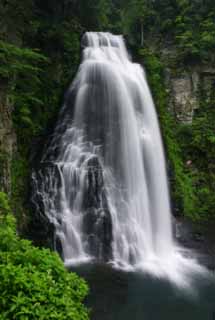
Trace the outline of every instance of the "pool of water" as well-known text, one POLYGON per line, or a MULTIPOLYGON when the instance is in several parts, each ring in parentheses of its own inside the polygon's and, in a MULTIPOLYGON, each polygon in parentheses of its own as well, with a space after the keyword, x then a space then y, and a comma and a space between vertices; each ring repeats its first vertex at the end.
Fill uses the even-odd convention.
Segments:
POLYGON ((90 293, 86 301, 87 305, 91 310, 91 319, 94 320, 184 320, 215 320, 215 286, 214 275, 210 274, 206 274, 201 276, 192 275, 192 287, 189 289, 178 288, 167 280, 156 278, 148 274, 131 272, 126 272, 114 269, 106 265, 97 265, 89 264, 73 268, 71 269, 86 279, 90 288, 90 293))

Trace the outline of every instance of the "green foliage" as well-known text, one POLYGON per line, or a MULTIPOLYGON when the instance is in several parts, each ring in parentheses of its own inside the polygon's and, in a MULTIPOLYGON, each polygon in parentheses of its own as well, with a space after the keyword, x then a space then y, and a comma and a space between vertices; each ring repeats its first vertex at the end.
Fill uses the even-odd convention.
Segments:
POLYGON ((166 41, 177 49, 177 63, 183 64, 186 63, 191 63, 199 61, 205 61, 214 60, 215 30, 215 3, 210 1, 204 1, 178 0, 174 1, 168 0, 156 0, 152 1, 148 0, 119 0, 116 5, 118 12, 119 27, 121 32, 128 35, 130 42, 143 45, 145 41, 153 36, 153 40, 157 39, 163 43, 166 41))
POLYGON ((13 118, 17 128, 21 129, 21 136, 26 138, 39 130, 38 123, 34 121, 35 112, 35 108, 39 108, 43 104, 42 100, 37 96, 41 86, 41 82, 40 75, 42 71, 43 64, 48 62, 46 57, 37 51, 26 48, 20 48, 4 41, 0 41, 0 77, 9 82, 9 97, 14 106, 13 118))
POLYGON ((132 1, 127 1, 122 3, 119 10, 120 30, 123 34, 129 36, 131 42, 143 45, 143 38, 144 34, 150 30, 150 26, 155 18, 155 14, 152 2, 147 0, 134 0, 132 1))
POLYGON ((4 192, 0 192, 0 218, 1 220, 3 216, 4 217, 10 213, 10 208, 8 199, 5 193, 4 192))
POLYGON ((30 78, 27 80, 31 80, 37 82, 38 80, 38 72, 42 69, 38 69, 37 64, 47 60, 45 57, 36 51, 26 48, 20 48, 4 41, 0 41, 0 61, 1 62, 0 69, 0 76, 8 79, 12 79, 18 75, 22 75, 28 73, 29 73, 30 78))
POLYGON ((194 59, 203 60, 207 60, 211 55, 213 51, 215 42, 214 38, 215 30, 215 21, 214 23, 215 12, 210 11, 214 9, 211 5, 204 4, 204 7, 200 2, 182 1, 178 1, 178 12, 175 19, 175 36, 176 42, 178 47, 179 59, 183 59, 186 62, 188 59, 189 63, 194 59), (203 7, 205 10, 201 11, 203 7))
POLYGON ((88 312, 82 303, 88 291, 86 283, 73 273, 70 273, 66 271, 60 259, 56 253, 52 253, 46 249, 40 249, 33 247, 29 241, 20 239, 15 232, 15 220, 11 214, 6 194, 0 193, 0 281, 1 285, 0 308, 0 319, 5 320, 13 319, 20 320, 46 319, 69 320, 88 320, 88 312))
POLYGON ((96 2, 98 3, 97 4, 96 8, 97 10, 98 28, 101 30, 108 29, 110 26, 110 18, 112 6, 111 7, 111 2, 107 0, 100 0, 96 2))

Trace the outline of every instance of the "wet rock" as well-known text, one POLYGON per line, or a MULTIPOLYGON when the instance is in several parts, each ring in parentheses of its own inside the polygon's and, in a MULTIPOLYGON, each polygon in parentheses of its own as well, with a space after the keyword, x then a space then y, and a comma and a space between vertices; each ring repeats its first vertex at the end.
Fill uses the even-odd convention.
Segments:
MULTIPOLYGON (((59 194, 58 190, 61 186, 61 181, 59 169, 57 165, 51 162, 40 162, 40 168, 32 173, 31 182, 31 197, 30 201, 31 211, 32 212, 28 229, 28 236, 36 245, 48 247, 52 249, 61 249, 58 251, 61 255, 62 251, 61 245, 59 245, 59 240, 56 244, 55 233, 55 228, 54 223, 49 220, 45 212, 45 203, 50 205, 50 212, 51 210, 51 206, 55 206, 55 208, 59 208, 59 194), (51 195, 55 202, 49 201, 51 195), (46 176, 46 183, 44 183, 44 179, 46 176), (53 181, 52 177, 56 177, 53 181)), ((56 221, 60 224, 62 221, 56 221)))
POLYGON ((206 224, 200 224, 194 223, 188 219, 184 218, 179 218, 181 219, 175 218, 175 235, 177 242, 187 249, 191 250, 189 254, 191 256, 199 261, 199 263, 211 270, 215 270, 215 245, 214 224, 213 226, 206 224))
POLYGON ((84 195, 83 209, 84 213, 83 226, 84 224, 84 231, 86 235, 86 241, 88 244, 88 249, 91 254, 100 259, 106 261, 110 259, 112 255, 112 224, 111 215, 108 206, 106 191, 104 187, 103 170, 101 165, 97 157, 93 157, 88 160, 87 167, 87 171, 84 195))

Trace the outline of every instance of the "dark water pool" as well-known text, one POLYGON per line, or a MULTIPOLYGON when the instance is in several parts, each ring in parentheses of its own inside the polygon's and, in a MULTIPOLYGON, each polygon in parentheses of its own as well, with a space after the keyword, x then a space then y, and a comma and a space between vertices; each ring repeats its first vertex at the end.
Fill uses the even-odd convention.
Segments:
POLYGON ((86 279, 90 287, 90 294, 87 300, 87 304, 91 309, 91 319, 94 320, 183 320, 215 320, 215 283, 213 278, 208 276, 197 278, 193 277, 193 287, 192 292, 182 289, 177 288, 166 280, 157 279, 147 274, 130 272, 125 272, 113 269, 107 266, 97 265, 86 265, 76 268, 72 268, 72 272, 73 270, 86 279))

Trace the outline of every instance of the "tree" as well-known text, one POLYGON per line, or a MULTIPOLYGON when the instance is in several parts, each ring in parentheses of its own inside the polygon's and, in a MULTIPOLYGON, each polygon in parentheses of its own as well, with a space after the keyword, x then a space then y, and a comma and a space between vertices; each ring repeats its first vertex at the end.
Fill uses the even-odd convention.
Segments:
POLYGON ((139 41, 141 47, 143 46, 144 42, 144 33, 149 30, 150 30, 151 23, 154 17, 154 12, 153 5, 152 1, 148 0, 134 0, 132 1, 130 0, 125 3, 122 6, 119 12, 120 12, 120 16, 122 32, 127 35, 131 36, 132 38, 136 40, 136 32, 138 32, 138 43, 139 41))

